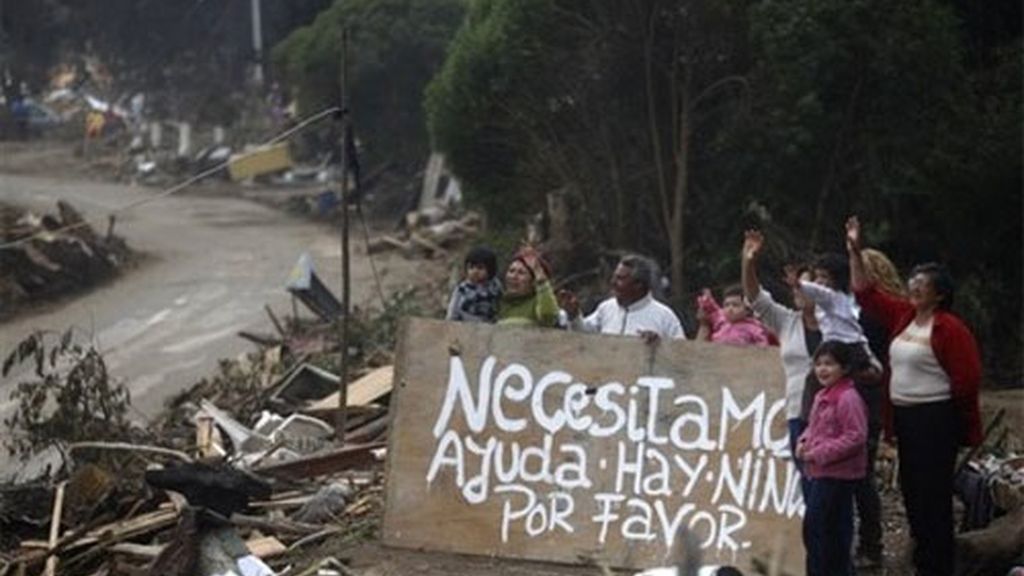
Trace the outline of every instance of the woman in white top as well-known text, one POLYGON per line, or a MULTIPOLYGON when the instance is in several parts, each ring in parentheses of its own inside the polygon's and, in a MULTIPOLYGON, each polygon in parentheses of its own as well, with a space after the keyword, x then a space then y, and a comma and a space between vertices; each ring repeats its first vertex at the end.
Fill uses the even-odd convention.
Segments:
POLYGON ((770 293, 760 286, 755 264, 764 242, 761 232, 749 229, 745 234, 741 260, 741 281, 745 297, 761 321, 778 336, 783 368, 786 379, 786 411, 791 453, 795 455, 795 442, 807 424, 801 414, 801 403, 806 380, 812 366, 813 353, 821 341, 821 334, 815 314, 815 304, 798 289, 793 289, 793 299, 796 309, 790 309, 774 301, 770 293))

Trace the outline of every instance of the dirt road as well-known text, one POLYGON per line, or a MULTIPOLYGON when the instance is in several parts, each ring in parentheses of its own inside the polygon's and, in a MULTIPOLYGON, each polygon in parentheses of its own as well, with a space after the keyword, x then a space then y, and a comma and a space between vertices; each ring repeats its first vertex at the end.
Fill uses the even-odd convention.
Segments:
MULTIPOLYGON (((262 307, 267 303, 283 312, 291 309, 284 285, 293 265, 304 250, 312 256, 322 279, 337 293, 340 285, 339 238, 335 230, 297 219, 241 198, 204 196, 171 196, 142 206, 118 217, 116 230, 133 249, 147 253, 147 263, 106 286, 0 324, 0 352, 4 357, 15 343, 33 329, 63 330, 72 325, 94 335, 114 375, 127 381, 136 407, 144 417, 156 413, 165 398, 215 371, 218 358, 235 356, 252 346, 235 335, 241 329, 272 330, 262 307)), ((132 201, 157 195, 157 191, 144 188, 27 176, 0 175, 0 199, 37 210, 53 210, 57 199, 70 200, 98 230, 105 230, 107 213, 132 201)), ((360 242, 353 240, 353 304, 372 304, 375 297, 371 269, 360 242)), ((394 256, 378 257, 386 292, 417 278, 421 263, 394 256)), ((14 378, 0 380, 0 418, 14 407, 8 399, 14 378)))

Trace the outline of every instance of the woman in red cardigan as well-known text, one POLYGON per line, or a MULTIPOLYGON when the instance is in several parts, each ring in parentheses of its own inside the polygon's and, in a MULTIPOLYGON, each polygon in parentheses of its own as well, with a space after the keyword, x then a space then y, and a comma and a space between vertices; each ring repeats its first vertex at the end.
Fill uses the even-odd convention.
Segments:
POLYGON ((951 575, 953 571, 954 529, 952 499, 955 462, 959 445, 976 446, 982 441, 978 396, 981 373, 980 353, 972 333, 958 317, 950 312, 954 295, 953 281, 945 269, 936 264, 923 264, 914 269, 908 284, 908 298, 899 298, 877 289, 869 280, 861 253, 860 226, 855 216, 846 223, 852 285, 858 302, 867 313, 885 325, 890 337, 890 398, 899 458, 901 489, 915 547, 913 558, 917 576, 951 575))

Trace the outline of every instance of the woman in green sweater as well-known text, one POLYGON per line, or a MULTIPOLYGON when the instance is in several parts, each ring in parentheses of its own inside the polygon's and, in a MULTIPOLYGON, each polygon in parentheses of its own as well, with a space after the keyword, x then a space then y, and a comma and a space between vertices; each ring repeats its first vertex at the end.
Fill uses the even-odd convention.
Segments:
POLYGON ((557 322, 559 307, 549 280, 547 266, 532 247, 527 247, 520 250, 509 265, 504 278, 505 290, 499 305, 498 324, 509 325, 527 325, 549 327, 554 327, 557 322))

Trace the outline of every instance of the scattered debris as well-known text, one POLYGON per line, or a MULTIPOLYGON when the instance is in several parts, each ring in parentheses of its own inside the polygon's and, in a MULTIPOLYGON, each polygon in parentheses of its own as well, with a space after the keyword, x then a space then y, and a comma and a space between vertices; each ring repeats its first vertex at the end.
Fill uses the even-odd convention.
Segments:
POLYGON ((368 253, 373 254, 393 250, 397 250, 407 257, 421 257, 434 258, 447 256, 449 249, 480 233, 482 226, 482 217, 476 212, 467 212, 460 217, 434 206, 420 211, 411 212, 406 215, 403 226, 403 233, 399 235, 386 235, 371 239, 367 247, 368 253))
MULTIPOLYGON (((59 443, 60 465, 37 483, 0 487, 1 573, 9 569, 39 574, 51 564, 59 574, 277 574, 291 566, 292 573, 300 573, 321 558, 306 558, 304 549, 331 538, 362 538, 373 533, 383 503, 383 464, 388 426, 387 403, 394 375, 390 365, 359 369, 348 394, 348 428, 340 445, 331 423, 338 407, 339 377, 330 371, 340 345, 333 323, 316 314, 312 319, 278 314, 267 309, 271 334, 257 342, 259 350, 221 364, 220 374, 200 382, 168 403, 167 409, 141 438, 76 439, 59 443)), ((371 317, 357 310, 352 346, 360 359, 391 360, 377 348, 391 350, 395 344, 379 333, 408 311, 405 299, 396 297, 394 307, 371 317)), ((24 349, 26 361, 34 359, 36 351, 24 349)))
POLYGON ((27 304, 67 294, 93 286, 112 277, 136 258, 122 238, 114 235, 112 222, 105 235, 99 235, 86 223, 80 213, 66 201, 57 201, 58 213, 42 215, 0 204, 0 243, 22 242, 5 246, 0 255, 0 314, 8 314, 27 304))
POLYGON ((303 253, 291 272, 287 286, 289 291, 322 319, 329 322, 338 319, 342 314, 342 307, 340 303, 318 277, 313 268, 312 259, 308 253, 303 253))

